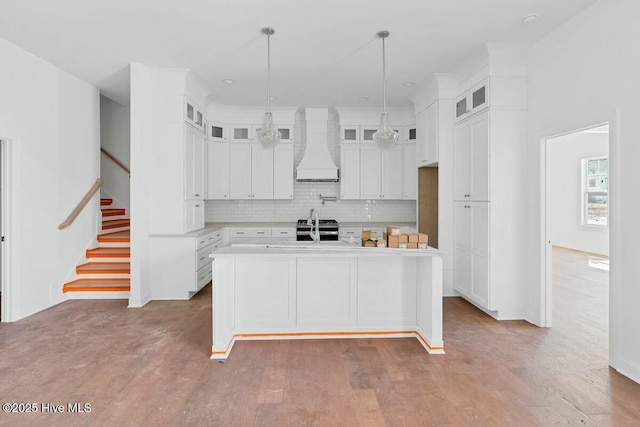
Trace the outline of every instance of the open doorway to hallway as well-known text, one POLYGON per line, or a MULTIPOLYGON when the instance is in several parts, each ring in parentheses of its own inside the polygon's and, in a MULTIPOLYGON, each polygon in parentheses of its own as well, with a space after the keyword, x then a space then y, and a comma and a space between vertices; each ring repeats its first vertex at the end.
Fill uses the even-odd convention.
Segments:
POLYGON ((545 215, 547 248, 546 252, 547 326, 559 327, 568 331, 587 331, 594 341, 587 344, 603 347, 603 356, 606 361, 609 330, 609 205, 609 124, 604 124, 546 139, 546 209, 545 215))

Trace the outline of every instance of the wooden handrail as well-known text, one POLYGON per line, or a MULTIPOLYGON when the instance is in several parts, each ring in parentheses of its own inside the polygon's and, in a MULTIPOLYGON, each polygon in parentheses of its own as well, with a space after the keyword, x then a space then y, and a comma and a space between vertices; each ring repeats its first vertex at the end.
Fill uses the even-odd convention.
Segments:
POLYGON ((67 218, 57 227, 61 230, 71 225, 83 209, 88 203, 91 199, 99 190, 102 184, 101 178, 98 178, 94 184, 83 198, 78 204, 67 218))
POLYGON ((130 171, 124 164, 103 148, 101 146, 101 152, 102 152, 122 169, 130 176, 130 171))

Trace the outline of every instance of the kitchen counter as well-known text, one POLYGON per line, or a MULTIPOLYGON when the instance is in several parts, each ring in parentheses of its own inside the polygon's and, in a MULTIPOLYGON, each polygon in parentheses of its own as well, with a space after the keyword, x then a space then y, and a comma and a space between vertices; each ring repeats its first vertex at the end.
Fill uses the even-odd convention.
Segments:
POLYGON ((442 338, 442 258, 438 250, 407 250, 355 247, 334 242, 321 242, 320 246, 305 242, 284 245, 254 244, 233 245, 218 249, 209 256, 213 259, 212 317, 213 323, 212 359, 227 359, 236 340, 413 337, 431 354, 444 354, 444 344, 442 338))

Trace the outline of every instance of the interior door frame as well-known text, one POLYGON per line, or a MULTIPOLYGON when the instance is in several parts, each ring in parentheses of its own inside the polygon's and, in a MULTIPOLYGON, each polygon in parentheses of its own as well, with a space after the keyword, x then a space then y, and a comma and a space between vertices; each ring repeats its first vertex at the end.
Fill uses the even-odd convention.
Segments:
POLYGON ((11 212, 14 205, 15 204, 11 203, 13 194, 12 167, 13 145, 17 139, 16 135, 0 129, 0 147, 1 153, 0 178, 2 181, 0 224, 0 233, 4 237, 4 241, 0 243, 2 247, 0 259, 0 284, 2 292, 2 317, 1 322, 12 322, 14 319, 14 309, 15 305, 13 287, 15 280, 13 280, 14 268, 13 262, 12 227, 13 224, 11 212))
MULTIPOLYGON (((541 327, 552 327, 552 245, 550 235, 550 204, 549 199, 550 195, 549 162, 549 154, 548 145, 551 139, 608 124, 609 128, 609 139, 608 143, 609 155, 609 236, 610 258, 616 259, 619 252, 618 215, 619 174, 618 141, 619 115, 617 111, 602 113, 580 123, 571 129, 564 129, 540 140, 540 222, 540 274, 541 282, 540 287, 541 297, 540 311, 541 327)), ((609 348, 612 349, 615 336, 614 331, 618 324, 615 309, 618 305, 616 298, 617 269, 615 261, 610 264, 609 281, 610 285, 609 290, 609 348)))

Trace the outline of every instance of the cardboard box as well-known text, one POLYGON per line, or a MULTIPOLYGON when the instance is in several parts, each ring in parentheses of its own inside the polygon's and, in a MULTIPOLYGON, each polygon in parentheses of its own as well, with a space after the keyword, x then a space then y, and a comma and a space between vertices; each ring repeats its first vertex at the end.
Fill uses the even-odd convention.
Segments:
POLYGON ((418 233, 418 242, 423 243, 428 243, 428 235, 423 233, 418 233))
POLYGON ((364 242, 364 247, 375 247, 377 246, 377 242, 372 240, 367 240, 365 241, 364 242))
MULTIPOLYGON (((390 248, 399 248, 400 243, 397 241, 393 241, 389 240, 387 243, 387 247, 390 248)), ((391 238, 393 237, 392 235, 391 238)))
POLYGON ((398 244, 398 248, 403 249, 407 249, 407 248, 408 243, 407 242, 403 242, 398 244))
POLYGON ((408 240, 408 235, 406 234, 400 234, 399 237, 399 242, 402 243, 406 243, 410 240, 408 240))
MULTIPOLYGON (((396 244, 400 243, 400 237, 399 235, 395 236, 387 235, 386 238, 387 241, 389 246, 387 247, 392 247, 391 245, 392 243, 396 244)), ((396 245, 395 247, 397 247, 396 245)))
POLYGON ((385 239, 381 239, 377 241, 377 247, 379 247, 383 248, 387 247, 387 241, 385 239))
POLYGON ((426 249, 428 248, 428 244, 426 243, 418 242, 417 245, 418 247, 416 248, 421 249, 426 249))
POLYGON ((361 239, 365 241, 370 240, 371 238, 371 230, 363 230, 361 234, 361 239))
POLYGON ((408 242, 411 243, 415 243, 419 242, 419 235, 415 233, 410 233, 412 234, 408 234, 408 242))
POLYGON ((407 249, 418 249, 418 242, 408 242, 407 245, 407 249))
POLYGON ((386 230, 387 235, 392 236, 399 236, 401 233, 401 231, 399 227, 387 226, 387 232, 386 230))

